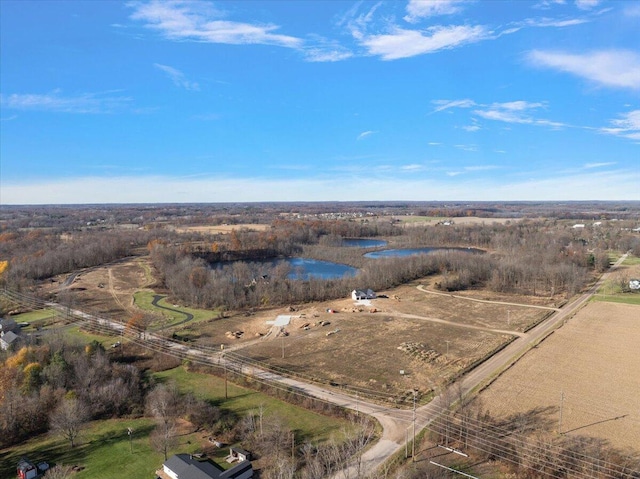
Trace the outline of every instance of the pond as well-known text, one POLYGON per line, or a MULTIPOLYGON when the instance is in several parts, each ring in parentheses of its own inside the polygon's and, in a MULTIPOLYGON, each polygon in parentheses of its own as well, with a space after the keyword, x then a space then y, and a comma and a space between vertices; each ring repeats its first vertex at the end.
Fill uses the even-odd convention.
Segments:
POLYGON ((347 265, 325 261, 309 259, 310 258, 289 258, 281 261, 287 261, 292 269, 287 278, 294 279, 300 279, 305 280, 312 279, 337 279, 355 276, 358 271, 357 269, 347 265))
MULTIPOLYGON (((268 259, 249 261, 238 261, 238 263, 245 263, 256 277, 262 275, 266 278, 271 274, 269 270, 283 264, 288 266, 288 271, 287 278, 297 280, 322 279, 338 279, 355 276, 359 270, 344 264, 299 257, 290 258, 268 259)), ((229 266, 235 262, 228 262, 226 263, 211 263, 212 268, 222 268, 224 265, 229 266)))
POLYGON ((348 247, 371 248, 385 246, 387 245, 387 241, 381 240, 370 239, 362 238, 347 238, 342 240, 342 246, 348 247))
POLYGON ((402 249, 390 249, 379 251, 375 251, 367 253, 364 256, 368 258, 378 259, 378 258, 401 257, 411 256, 421 254, 427 254, 440 251, 459 251, 473 253, 480 253, 483 251, 475 248, 462 248, 440 247, 422 247, 424 248, 402 249))

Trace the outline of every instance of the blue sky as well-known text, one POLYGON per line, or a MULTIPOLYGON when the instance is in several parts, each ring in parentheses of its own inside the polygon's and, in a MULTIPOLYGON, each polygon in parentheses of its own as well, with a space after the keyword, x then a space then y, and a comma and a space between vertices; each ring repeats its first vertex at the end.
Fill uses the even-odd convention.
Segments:
POLYGON ((413 200, 640 200, 640 2, 587 0, 481 1, 230 1, 208 2, 166 1, 1 1, 0 13, 0 204, 177 202, 413 200))

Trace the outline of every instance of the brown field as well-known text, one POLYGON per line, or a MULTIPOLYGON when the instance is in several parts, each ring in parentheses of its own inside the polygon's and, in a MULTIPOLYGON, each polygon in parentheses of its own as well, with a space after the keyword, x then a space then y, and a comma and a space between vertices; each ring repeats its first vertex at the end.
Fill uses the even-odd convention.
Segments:
MULTIPOLYGON (((396 398, 415 387, 424 393, 506 343, 529 325, 545 317, 551 311, 522 306, 529 305, 557 306, 552 299, 497 295, 484 291, 468 291, 456 296, 448 294, 434 294, 419 290, 418 286, 429 289, 437 277, 425 281, 412 283, 383 293, 389 297, 372 300, 370 305, 356 305, 347 291, 344 299, 324 303, 293 305, 294 312, 287 307, 264 309, 249 315, 238 313, 223 319, 215 319, 183 324, 177 332, 195 339, 199 343, 219 348, 221 344, 237 353, 323 381, 356 386, 396 398), (265 323, 280 314, 293 315, 292 323, 284 329, 290 334, 283 339, 265 323), (242 337, 238 339, 228 336, 230 331, 243 331, 242 337), (510 304, 470 301, 464 297, 486 301, 499 300, 510 304), (329 321, 327 326, 319 326, 319 321, 329 321), (282 345, 286 355, 282 359, 282 345), (308 323, 310 329, 301 328, 308 323)), ((127 320, 137 311, 133 301, 133 293, 152 285, 151 269, 144 258, 116 263, 82 272, 66 290, 66 295, 76 308, 104 313, 127 320)), ((59 278, 47 286, 52 289, 59 288, 65 278, 59 278)))
POLYGON ((229 233, 234 230, 244 229, 258 231, 264 231, 270 229, 272 225, 266 224, 223 224, 221 225, 209 225, 176 227, 175 231, 179 233, 185 233, 194 232, 208 234, 225 233, 229 233))
POLYGON ((561 432, 565 434, 582 435, 606 439, 613 447, 638 449, 640 444, 640 330, 640 306, 603 302, 591 302, 562 327, 503 374, 480 395, 483 405, 495 415, 504 416, 537 408, 551 407, 549 419, 555 424, 559 424, 561 398, 563 394, 561 432))

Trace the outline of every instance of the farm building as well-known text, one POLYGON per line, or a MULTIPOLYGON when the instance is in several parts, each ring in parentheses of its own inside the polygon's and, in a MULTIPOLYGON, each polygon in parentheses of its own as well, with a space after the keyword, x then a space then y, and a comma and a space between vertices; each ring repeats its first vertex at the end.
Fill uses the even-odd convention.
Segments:
POLYGON ((238 449, 232 448, 229 457, 232 457, 235 451, 236 456, 233 458, 233 462, 237 461, 239 463, 224 472, 210 461, 195 459, 191 454, 177 454, 171 457, 163 464, 163 468, 155 472, 159 479, 249 479, 253 477, 252 463, 248 460, 249 454, 245 451, 238 449))
POLYGON ((10 330, 9 332, 1 334, 0 340, 0 349, 4 350, 8 350, 20 340, 20 337, 10 330))
POLYGON ((353 300, 363 300, 374 299, 376 298, 376 294, 374 291, 370 289, 365 289, 367 290, 353 290, 351 294, 353 300))

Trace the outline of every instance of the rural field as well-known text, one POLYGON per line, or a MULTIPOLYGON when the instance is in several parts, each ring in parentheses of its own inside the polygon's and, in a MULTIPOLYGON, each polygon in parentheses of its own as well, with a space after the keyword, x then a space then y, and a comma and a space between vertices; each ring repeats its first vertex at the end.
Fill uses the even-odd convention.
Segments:
POLYGON ((598 301, 589 303, 563 326, 504 373, 479 396, 484 406, 494 415, 502 417, 549 406, 549 420, 558 425, 561 434, 582 435, 606 439, 613 447, 637 449, 640 439, 640 356, 637 349, 640 342, 640 306, 598 301), (562 421, 560 426, 560 409, 562 403, 562 421))
POLYGON ((221 345, 237 354, 269 366, 282 367, 300 376, 327 384, 347 385, 359 388, 362 394, 393 401, 401 401, 413 387, 425 394, 509 342, 528 327, 545 318, 562 302, 562 298, 545 298, 491 293, 487 291, 469 291, 453 294, 437 292, 432 288, 438 277, 410 283, 388 291, 378 292, 381 297, 362 303, 354 302, 346 290, 344 299, 286 307, 261 309, 249 314, 228 314, 222 320, 215 311, 189 309, 163 299, 153 307, 150 299, 163 291, 154 292, 150 287, 155 283, 148 263, 142 258, 90 269, 76 276, 72 284, 64 287, 64 276, 49 284, 51 289, 65 288, 74 307, 104 312, 124 322, 139 312, 154 312, 159 319, 152 324, 151 329, 162 328, 162 332, 219 349, 221 345), (282 335, 281 328, 269 325, 278 315, 290 315, 291 321, 282 335))

